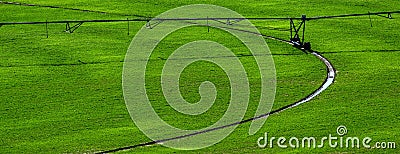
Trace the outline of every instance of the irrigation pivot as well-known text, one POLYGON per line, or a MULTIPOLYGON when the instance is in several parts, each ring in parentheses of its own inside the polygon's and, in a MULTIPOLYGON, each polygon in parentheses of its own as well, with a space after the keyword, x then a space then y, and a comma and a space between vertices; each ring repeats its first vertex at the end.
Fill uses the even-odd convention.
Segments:
POLYGON ((229 26, 239 22, 243 20, 290 20, 290 36, 289 40, 269 36, 264 38, 269 38, 281 40, 289 42, 295 47, 304 50, 311 50, 311 42, 305 42, 306 21, 327 19, 340 18, 352 17, 367 16, 375 15, 389 19, 393 19, 392 14, 400 14, 400 11, 391 11, 387 12, 373 12, 354 14, 346 14, 329 16, 325 16, 307 17, 305 14, 300 17, 287 17, 289 18, 281 17, 272 17, 250 18, 215 18, 211 17, 201 18, 158 18, 140 17, 132 19, 110 20, 70 20, 48 21, 40 21, 18 22, 0 22, 0 27, 8 25, 19 25, 42 24, 66 24, 65 32, 73 33, 77 29, 84 23, 99 23, 122 22, 128 22, 128 36, 129 34, 129 22, 146 22, 146 26, 150 29, 165 21, 181 21, 185 22, 202 21, 215 21, 219 22, 224 23, 229 26), (151 20, 156 22, 154 24, 150 24, 151 20), (299 23, 295 24, 297 20, 299 23), (69 24, 75 24, 72 26, 69 24))

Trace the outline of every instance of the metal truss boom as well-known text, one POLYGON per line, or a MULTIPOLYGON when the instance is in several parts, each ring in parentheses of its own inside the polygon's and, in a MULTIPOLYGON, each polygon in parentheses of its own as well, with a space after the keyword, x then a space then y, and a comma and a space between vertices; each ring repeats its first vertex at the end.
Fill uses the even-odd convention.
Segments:
MULTIPOLYGON (((188 22, 201 21, 216 21, 227 25, 231 25, 244 20, 290 20, 290 42, 295 46, 301 49, 310 50, 312 45, 308 42, 305 42, 306 21, 326 19, 353 17, 362 16, 368 16, 375 15, 387 18, 392 20, 392 14, 400 14, 400 11, 391 11, 389 12, 372 12, 356 14, 348 14, 329 16, 320 16, 307 18, 306 15, 302 15, 302 17, 291 18, 279 17, 245 18, 215 18, 211 17, 195 18, 152 18, 142 17, 133 19, 113 20, 71 20, 49 21, 19 22, 0 22, 0 27, 7 25, 19 25, 42 24, 46 24, 46 34, 47 32, 47 24, 59 24, 63 23, 66 24, 66 32, 72 33, 84 23, 95 23, 118 22, 128 22, 128 36, 129 34, 129 22, 146 22, 146 27, 150 29, 165 21, 184 21, 188 22), (69 23, 78 23, 71 27, 69 23), (301 21, 296 26, 295 21, 301 21), (155 22, 154 24, 150 24, 151 20, 155 22), (388 15, 386 16, 382 15, 388 15)), ((372 21, 371 24, 372 27, 372 21)))
POLYGON ((353 14, 333 15, 335 16, 319 16, 315 17, 307 18, 307 20, 311 20, 328 19, 337 18, 352 17, 363 16, 378 15, 387 14, 388 16, 388 18, 392 18, 392 14, 398 14, 400 13, 400 9, 399 11, 382 12, 371 12, 367 13, 353 14))
MULTIPOLYGON (((50 21, 46 22, 44 21, 22 22, 0 22, 0 25, 14 25, 35 24, 42 24, 71 23, 84 23, 111 22, 118 22, 137 21, 148 22, 153 20, 162 21, 180 21, 213 20, 221 20, 228 21, 235 20, 233 21, 248 20, 299 20, 303 21, 305 19, 302 17, 286 17, 288 18, 282 17, 271 17, 251 18, 253 17, 247 18, 219 18, 206 17, 202 18, 138 18, 126 20, 125 19, 117 20, 68 20, 50 21)), ((339 18, 357 16, 381 15, 386 14, 388 14, 388 18, 392 18, 392 14, 400 14, 400 11, 392 11, 390 12, 375 12, 360 14, 349 14, 330 16, 319 16, 315 17, 305 18, 306 21, 313 20, 326 19, 339 18)))

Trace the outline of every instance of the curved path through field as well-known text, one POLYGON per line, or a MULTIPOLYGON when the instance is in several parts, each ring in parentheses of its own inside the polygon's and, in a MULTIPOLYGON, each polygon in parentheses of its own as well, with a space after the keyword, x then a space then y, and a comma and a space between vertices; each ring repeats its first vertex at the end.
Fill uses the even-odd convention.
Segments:
POLYGON ((332 84, 333 84, 336 74, 335 75, 335 70, 333 66, 327 59, 317 52, 313 51, 310 51, 312 55, 316 56, 319 59, 326 65, 327 71, 327 75, 324 82, 323 83, 319 88, 312 93, 310 94, 306 97, 297 102, 291 104, 285 107, 281 108, 282 110, 278 112, 280 112, 288 109, 299 105, 307 102, 311 100, 317 96, 319 94, 325 90, 332 84))
MULTIPOLYGON (((99 152, 97 153, 111 153, 120 151, 127 150, 139 147, 152 145, 157 144, 161 144, 161 143, 188 137, 197 135, 230 127, 238 125, 256 120, 263 118, 265 118, 269 116, 286 110, 295 107, 304 103, 308 102, 314 98, 329 87, 334 82, 336 74, 335 73, 335 69, 331 63, 324 57, 319 53, 311 50, 312 51, 308 51, 309 52, 321 61, 326 65, 327 75, 325 79, 325 80, 320 87, 307 96, 302 99, 298 101, 278 109, 258 116, 248 119, 243 120, 238 122, 222 126, 206 130, 197 132, 190 134, 159 140, 144 143, 131 146, 123 147, 107 151, 99 152)), ((291 42, 285 41, 281 41, 292 45, 293 45, 291 42)), ((301 49, 299 49, 305 52, 308 52, 306 51, 301 49)), ((264 35, 262 34, 257 34, 260 35, 264 35)), ((263 36, 266 38, 268 37, 263 36)))
MULTIPOLYGON (((123 147, 111 150, 100 152, 97 153, 107 153, 116 152, 124 150, 127 150, 138 147, 152 145, 161 143, 173 140, 184 138, 201 134, 234 126, 260 119, 265 118, 269 116, 286 110, 297 106, 310 101, 325 90, 334 82, 336 74, 335 75, 335 70, 332 64, 324 57, 320 53, 311 50, 307 51, 303 49, 299 49, 306 53, 310 53, 316 57, 320 60, 326 65, 327 75, 324 81, 320 87, 307 96, 302 99, 298 101, 278 109, 258 116, 240 121, 230 124, 222 126, 201 131, 190 134, 159 140, 144 143, 131 146, 123 147)), ((75 10, 79 11, 99 13, 106 14, 113 14, 127 16, 131 16, 144 17, 139 15, 130 15, 114 13, 111 13, 100 11, 87 10, 74 8, 69 8, 58 6, 52 6, 32 4, 14 2, 10 2, 0 1, 0 4, 20 5, 25 6, 32 6, 50 8, 54 8, 70 10, 75 10)), ((266 39, 270 39, 278 41, 289 44, 294 45, 292 42, 282 39, 276 37, 270 36, 265 35, 258 32, 252 32, 233 28, 225 27, 219 27, 222 28, 229 29, 257 35, 264 37, 266 39)), ((200 25, 202 24, 197 24, 200 25)))

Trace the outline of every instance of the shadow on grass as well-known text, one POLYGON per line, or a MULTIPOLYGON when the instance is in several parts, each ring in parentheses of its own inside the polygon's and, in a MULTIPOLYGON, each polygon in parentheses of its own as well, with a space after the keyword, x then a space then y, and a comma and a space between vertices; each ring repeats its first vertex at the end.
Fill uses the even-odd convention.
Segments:
POLYGON ((77 63, 58 63, 50 64, 52 63, 46 64, 20 64, 12 65, 14 64, 6 65, 0 65, 0 67, 31 67, 36 66, 40 67, 55 66, 53 67, 62 66, 71 66, 86 65, 101 64, 114 63, 125 62, 123 61, 116 61, 100 62, 84 62, 80 60, 78 60, 77 63))
MULTIPOLYGON (((14 64, 4 65, 0 65, 0 67, 21 67, 44 66, 42 67, 53 66, 55 67, 60 66, 70 66, 85 65, 102 64, 113 63, 117 63, 124 62, 124 60, 116 61, 90 62, 86 62, 79 60, 78 59, 76 63, 58 63, 38 64, 14 64)), ((235 56, 228 56, 210 57, 205 57, 208 58, 229 58, 244 57, 263 56, 291 56, 302 55, 305 53, 299 53, 292 53, 272 54, 255 55, 247 54, 239 54, 235 56)), ((174 60, 193 59, 199 59, 197 58, 183 58, 171 59, 171 58, 168 60, 174 60)), ((151 60, 161 60, 163 61, 168 59, 161 57, 159 57, 155 59, 148 59, 151 60)), ((140 61, 145 61, 145 59, 141 60, 137 60, 140 61)))

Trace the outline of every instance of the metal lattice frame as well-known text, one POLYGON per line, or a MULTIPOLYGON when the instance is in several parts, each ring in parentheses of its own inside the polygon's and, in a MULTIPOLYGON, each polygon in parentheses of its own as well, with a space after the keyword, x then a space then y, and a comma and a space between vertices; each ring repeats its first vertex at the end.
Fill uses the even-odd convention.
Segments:
POLYGON ((80 22, 71 27, 69 21, 68 23, 67 21, 66 26, 65 32, 72 33, 84 23, 85 22, 80 22))

